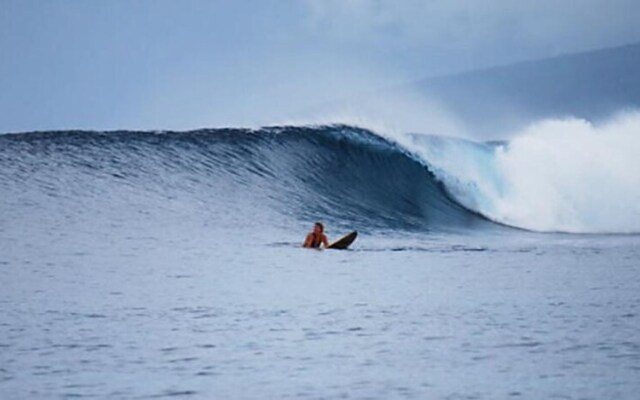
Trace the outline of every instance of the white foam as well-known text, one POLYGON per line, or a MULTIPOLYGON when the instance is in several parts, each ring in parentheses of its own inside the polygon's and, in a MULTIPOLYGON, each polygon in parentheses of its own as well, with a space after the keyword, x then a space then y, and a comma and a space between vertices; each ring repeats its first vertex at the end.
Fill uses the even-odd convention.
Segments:
POLYGON ((577 119, 547 120, 534 124, 516 136, 507 144, 493 148, 472 145, 465 141, 445 141, 436 147, 432 141, 427 145, 413 141, 409 149, 421 156, 445 184, 453 196, 464 205, 498 222, 531 230, 582 233, 640 233, 640 113, 626 113, 600 125, 577 119))
POLYGON ((532 126, 496 153, 496 166, 504 181, 505 193, 495 201, 495 218, 501 221, 531 229, 548 231, 555 230, 574 232, 617 232, 621 233, 640 232, 640 113, 622 115, 599 127, 583 120, 545 121, 532 126))

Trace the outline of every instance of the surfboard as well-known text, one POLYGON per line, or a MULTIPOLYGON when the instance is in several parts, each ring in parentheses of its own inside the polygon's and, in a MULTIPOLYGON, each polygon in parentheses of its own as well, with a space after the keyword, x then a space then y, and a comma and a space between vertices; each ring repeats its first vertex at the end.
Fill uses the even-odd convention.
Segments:
POLYGON ((334 249, 343 250, 348 248, 355 240, 357 236, 357 231, 354 231, 337 240, 330 244, 327 248, 330 249, 334 249))

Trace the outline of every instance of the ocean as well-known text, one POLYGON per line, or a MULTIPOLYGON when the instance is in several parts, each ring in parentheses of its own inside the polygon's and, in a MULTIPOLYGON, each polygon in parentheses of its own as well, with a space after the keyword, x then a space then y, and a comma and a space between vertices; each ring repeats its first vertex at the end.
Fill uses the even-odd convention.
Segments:
POLYGON ((397 134, 347 125, 278 126, 255 129, 206 129, 191 131, 58 131, 0 134, 0 399, 104 398, 109 399, 179 398, 226 399, 636 399, 640 390, 640 146, 637 136, 640 118, 631 114, 597 126, 579 120, 545 121, 510 140, 486 142, 417 133, 397 134), (323 222, 331 241, 355 229, 360 235, 348 251, 301 249, 302 242, 317 220, 323 222))

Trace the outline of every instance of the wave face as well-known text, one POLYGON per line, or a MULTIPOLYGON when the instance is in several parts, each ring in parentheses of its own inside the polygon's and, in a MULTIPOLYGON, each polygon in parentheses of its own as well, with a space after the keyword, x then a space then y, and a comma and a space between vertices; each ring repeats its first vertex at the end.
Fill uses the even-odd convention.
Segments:
POLYGON ((404 230, 493 229, 506 225, 529 230, 592 233, 640 233, 640 149, 638 140, 630 134, 640 127, 640 118, 628 118, 598 129, 579 121, 549 122, 535 127, 509 143, 481 143, 428 135, 403 135, 387 139, 368 130, 344 125, 311 127, 273 127, 256 130, 234 129, 209 129, 186 132, 40 132, 0 136, 0 186, 5 196, 0 200, 5 216, 16 210, 45 219, 54 213, 71 222, 80 213, 94 220, 103 214, 107 220, 152 218, 164 221, 191 217, 212 219, 222 229, 249 228, 267 224, 289 228, 291 223, 307 224, 318 219, 343 228, 404 230))
POLYGON ((39 210, 42 218, 49 218, 52 212, 73 221, 77 212, 112 219, 153 217, 167 221, 178 215, 185 217, 191 209, 202 217, 216 220, 216 225, 225 228, 258 226, 265 223, 286 226, 293 221, 309 223, 319 219, 344 228, 421 230, 459 228, 491 225, 486 220, 464 208, 448 195, 445 188, 425 166, 397 145, 369 131, 347 126, 321 127, 276 127, 257 130, 215 129, 181 132, 42 132, 0 136, 0 187, 4 194, 3 213, 29 208, 28 213, 39 210))

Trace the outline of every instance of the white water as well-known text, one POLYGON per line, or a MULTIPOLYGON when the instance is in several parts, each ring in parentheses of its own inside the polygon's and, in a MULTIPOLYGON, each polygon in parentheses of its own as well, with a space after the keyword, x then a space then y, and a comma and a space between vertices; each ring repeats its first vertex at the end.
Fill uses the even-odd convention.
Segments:
POLYGON ((400 143, 424 160, 457 200, 466 206, 497 222, 530 230, 581 233, 640 233, 640 114, 633 113, 619 116, 602 125, 595 125, 583 120, 572 119, 543 121, 532 125, 505 144, 495 147, 451 138, 415 136, 400 139, 400 143))

